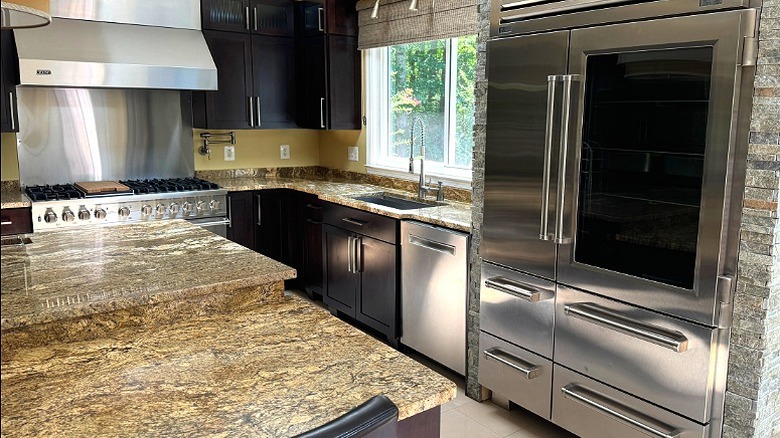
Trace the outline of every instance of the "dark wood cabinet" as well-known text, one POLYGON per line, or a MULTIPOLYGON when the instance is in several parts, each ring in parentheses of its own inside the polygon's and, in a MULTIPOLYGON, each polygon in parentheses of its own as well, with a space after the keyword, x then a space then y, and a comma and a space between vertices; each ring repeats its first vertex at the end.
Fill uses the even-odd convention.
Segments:
POLYGON ((246 191, 241 192, 229 192, 228 195, 230 224, 227 230, 227 238, 248 248, 254 250, 255 248, 255 217, 254 197, 252 192, 246 191))
POLYGON ((1 109, 0 132, 18 132, 18 122, 16 98, 16 86, 19 82, 19 78, 16 51, 13 34, 12 30, 0 30, 0 105, 1 109))
POLYGON ((306 195, 303 199, 302 207, 303 229, 302 237, 303 263, 301 276, 303 280, 303 284, 306 291, 310 297, 314 297, 315 295, 322 296, 323 292, 323 218, 322 214, 324 201, 319 200, 315 195, 306 195))
POLYGON ((356 4, 355 0, 317 0, 313 1, 301 1, 297 2, 298 26, 302 35, 318 35, 322 34, 337 35, 356 36, 358 27, 356 4))
POLYGON ((264 190, 255 192, 256 219, 255 238, 255 250, 262 254, 281 262, 286 262, 284 255, 283 245, 285 241, 283 237, 285 229, 283 226, 283 205, 282 201, 284 194, 283 190, 264 190))
POLYGON ((281 36, 294 36, 294 17, 293 2, 289 0, 201 0, 202 28, 206 30, 213 30, 281 36))
POLYGON ((398 220, 333 204, 325 204, 323 231, 323 256, 324 260, 323 301, 329 308, 353 319, 385 335, 391 345, 397 346, 399 335, 398 297, 399 253, 397 244, 398 232, 398 220))
POLYGON ((33 232, 32 217, 31 207, 24 207, 20 208, 0 209, 0 215, 2 223, 0 226, 0 235, 28 234, 33 232))
POLYGON ((201 5, 202 29, 239 32, 248 32, 250 29, 250 21, 249 0, 202 0, 201 5))
POLYGON ((252 0, 250 9, 252 14, 251 21, 251 30, 253 33, 276 36, 294 36, 295 31, 294 14, 294 2, 291 0, 252 0))
POLYGON ((254 35, 252 39, 252 48, 254 91, 257 100, 256 127, 277 129, 295 127, 294 112, 295 107, 294 103, 295 51, 294 38, 284 37, 254 35))

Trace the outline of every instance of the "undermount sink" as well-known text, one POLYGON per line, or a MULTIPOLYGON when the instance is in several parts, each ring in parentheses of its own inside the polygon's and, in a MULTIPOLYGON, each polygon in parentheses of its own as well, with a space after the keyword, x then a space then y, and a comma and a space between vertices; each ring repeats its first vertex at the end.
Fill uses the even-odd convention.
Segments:
POLYGON ((380 205, 400 210, 409 210, 435 207, 445 204, 441 202, 412 200, 404 198, 399 195, 383 193, 373 193, 352 197, 354 199, 373 204, 380 205))

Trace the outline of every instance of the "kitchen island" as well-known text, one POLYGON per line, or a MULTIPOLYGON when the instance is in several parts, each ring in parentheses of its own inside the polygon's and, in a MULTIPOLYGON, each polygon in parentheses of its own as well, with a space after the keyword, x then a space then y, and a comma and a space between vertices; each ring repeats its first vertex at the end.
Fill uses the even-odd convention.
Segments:
POLYGON ((61 231, 33 235, 33 245, 2 248, 2 434, 10 436, 142 436, 171 434, 189 436, 292 436, 336 418, 374 395, 385 394, 398 405, 401 433, 414 427, 438 427, 438 406, 455 396, 455 384, 307 302, 283 296, 283 280, 296 274, 289 268, 180 220, 161 223, 61 231), (52 262, 70 256, 66 269, 52 262), (135 236, 126 240, 116 236, 135 236))

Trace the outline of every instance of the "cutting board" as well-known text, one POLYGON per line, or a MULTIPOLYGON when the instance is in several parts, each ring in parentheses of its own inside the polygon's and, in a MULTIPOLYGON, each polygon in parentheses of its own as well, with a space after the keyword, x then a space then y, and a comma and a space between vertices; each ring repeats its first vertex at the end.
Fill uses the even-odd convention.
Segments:
POLYGON ((114 181, 96 181, 94 182, 76 182, 74 185, 86 193, 94 195, 96 194, 119 193, 127 192, 131 190, 128 186, 114 181))

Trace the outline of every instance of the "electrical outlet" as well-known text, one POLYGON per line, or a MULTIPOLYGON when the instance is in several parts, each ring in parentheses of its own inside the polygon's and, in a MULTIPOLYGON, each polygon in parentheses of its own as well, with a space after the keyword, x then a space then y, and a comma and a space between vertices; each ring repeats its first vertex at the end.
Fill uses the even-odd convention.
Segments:
POLYGON ((348 160, 351 161, 355 162, 359 161, 359 154, 358 150, 359 150, 357 146, 352 146, 354 147, 348 147, 348 160))
POLYGON ((290 146, 288 145, 280 145, 280 158, 284 160, 289 159, 290 159, 290 146))
POLYGON ((232 146, 225 146, 224 149, 224 160, 227 161, 234 161, 235 159, 235 147, 231 145, 232 146))

